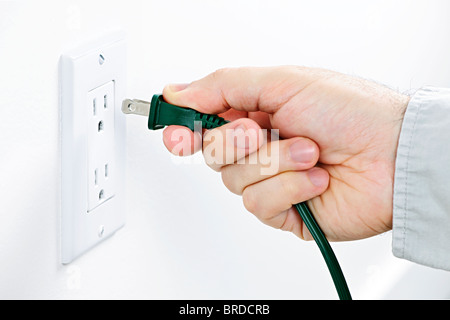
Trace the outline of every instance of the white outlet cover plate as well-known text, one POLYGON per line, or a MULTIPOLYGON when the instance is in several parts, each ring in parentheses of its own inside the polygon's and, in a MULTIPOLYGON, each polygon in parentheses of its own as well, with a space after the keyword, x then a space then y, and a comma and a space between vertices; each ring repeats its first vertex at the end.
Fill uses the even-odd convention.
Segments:
POLYGON ((76 49, 62 55, 60 61, 60 101, 61 121, 60 125, 61 135, 61 263, 67 264, 113 234, 125 224, 126 212, 125 178, 126 162, 126 119, 120 108, 126 92, 126 47, 125 36, 123 32, 119 31, 104 36, 76 49), (88 181, 90 172, 88 172, 88 126, 91 109, 87 107, 90 91, 111 82, 113 81, 114 89, 114 196, 89 212, 88 207, 89 198, 88 191, 88 181))

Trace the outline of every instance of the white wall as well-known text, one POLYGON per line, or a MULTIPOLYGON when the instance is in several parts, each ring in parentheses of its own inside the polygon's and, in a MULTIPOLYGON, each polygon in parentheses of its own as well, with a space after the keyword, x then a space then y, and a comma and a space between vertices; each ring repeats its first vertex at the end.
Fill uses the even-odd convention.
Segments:
MULTIPOLYGON (((448 40, 450 3, 446 0, 358 1, 229 1, 54 1, 0 1, 0 299, 154 298, 211 299, 337 299, 330 276, 315 244, 299 241, 294 236, 264 226, 243 208, 240 198, 229 193, 221 184, 220 176, 204 167, 199 156, 192 158, 197 163, 176 163, 162 145, 160 132, 148 132, 144 119, 129 117, 128 122, 128 224, 115 235, 68 266, 60 265, 60 147, 57 69, 60 54, 91 37, 118 26, 127 31, 129 44, 128 93, 130 97, 148 99, 168 82, 189 82, 225 66, 296 64, 324 67, 373 79, 404 91, 426 85, 449 86, 450 49, 448 40)), ((355 299, 374 298, 450 298, 450 274, 417 265, 392 257, 389 233, 367 240, 333 245, 355 299)))

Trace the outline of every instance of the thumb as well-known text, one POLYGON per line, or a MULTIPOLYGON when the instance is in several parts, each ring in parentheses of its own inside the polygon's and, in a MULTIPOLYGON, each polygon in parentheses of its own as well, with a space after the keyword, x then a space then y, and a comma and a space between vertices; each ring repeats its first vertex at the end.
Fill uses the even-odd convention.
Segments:
POLYGON ((191 108, 204 113, 216 114, 224 112, 231 108, 236 110, 249 112, 262 111, 268 113, 274 113, 287 101, 288 101, 300 91, 317 78, 318 74, 311 69, 307 68, 290 66, 280 67, 253 67, 220 69, 201 79, 188 84, 175 84, 167 85, 163 91, 164 99, 168 102, 177 105, 191 108))

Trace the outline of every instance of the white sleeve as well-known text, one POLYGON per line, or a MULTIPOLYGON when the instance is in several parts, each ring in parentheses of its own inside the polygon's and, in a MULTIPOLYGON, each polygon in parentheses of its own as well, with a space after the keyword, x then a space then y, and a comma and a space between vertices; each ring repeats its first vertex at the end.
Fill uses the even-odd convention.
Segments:
POLYGON ((393 215, 393 239, 392 248, 394 256, 428 266, 441 269, 450 270, 450 89, 433 88, 427 87, 417 92, 412 98, 406 110, 398 145, 394 184, 393 215))

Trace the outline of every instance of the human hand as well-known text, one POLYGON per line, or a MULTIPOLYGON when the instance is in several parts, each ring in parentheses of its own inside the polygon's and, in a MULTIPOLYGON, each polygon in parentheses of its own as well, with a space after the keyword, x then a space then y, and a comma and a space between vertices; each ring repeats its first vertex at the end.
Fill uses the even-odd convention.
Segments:
MULTIPOLYGON (((242 196, 245 207, 263 222, 273 227, 292 232, 305 240, 313 239, 292 204, 306 201, 320 227, 330 241, 357 240, 385 232, 392 228, 393 187, 396 152, 403 116, 410 98, 372 82, 326 70, 302 67, 284 66, 283 67, 222 69, 189 84, 168 85, 163 90, 164 99, 169 103, 195 109, 201 112, 218 114, 233 122, 205 133, 202 150, 213 147, 215 152, 208 154, 207 162, 213 169, 221 172, 223 181, 229 190, 242 196), (265 141, 261 129, 278 129, 281 141, 265 141), (277 170, 268 175, 260 174, 267 161, 277 162, 277 170), (220 136, 225 139, 210 138, 220 136)), ((170 126, 165 129, 163 136, 164 143, 170 151, 179 155, 188 155, 202 149, 202 137, 183 127, 170 126), (173 134, 179 130, 190 139, 180 140, 173 134)))

